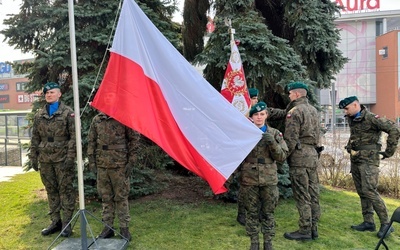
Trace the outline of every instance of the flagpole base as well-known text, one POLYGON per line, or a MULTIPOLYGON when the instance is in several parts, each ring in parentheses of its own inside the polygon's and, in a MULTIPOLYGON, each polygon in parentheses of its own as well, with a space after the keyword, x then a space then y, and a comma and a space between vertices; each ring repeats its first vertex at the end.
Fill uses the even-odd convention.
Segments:
MULTIPOLYGON (((59 250, 68 250, 72 249, 77 250, 123 250, 127 249, 129 242, 128 240, 123 238, 119 239, 114 238, 102 239, 95 237, 91 227, 88 223, 87 215, 89 215, 98 222, 104 225, 106 225, 104 222, 97 218, 90 212, 84 209, 81 209, 75 214, 69 223, 71 224, 73 228, 78 218, 81 217, 81 226, 84 230, 83 231, 81 227, 81 238, 68 238, 62 241, 60 244, 53 248, 52 247, 56 241, 61 237, 61 233, 56 237, 48 249, 59 250), (87 237, 86 232, 86 227, 90 228, 89 229, 90 238, 87 237)), ((122 237, 118 232, 114 230, 116 234, 122 237)))
MULTIPOLYGON (((95 242, 91 239, 89 240, 88 241, 88 250, 96 249, 97 250, 126 250, 129 242, 123 239, 96 239, 95 242)), ((81 238, 68 238, 61 243, 52 250, 72 250, 70 249, 82 250, 81 242, 81 238)))

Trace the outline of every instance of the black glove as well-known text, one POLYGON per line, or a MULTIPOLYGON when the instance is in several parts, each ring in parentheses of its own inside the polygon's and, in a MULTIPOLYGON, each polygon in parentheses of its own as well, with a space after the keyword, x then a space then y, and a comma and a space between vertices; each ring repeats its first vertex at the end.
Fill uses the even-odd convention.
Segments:
POLYGON ((64 166, 67 168, 73 168, 75 165, 75 160, 72 158, 67 157, 64 163, 64 166))
POLYGON ((275 139, 271 133, 267 132, 263 134, 263 137, 267 143, 269 145, 274 143, 275 139))
POLYGON ((40 170, 39 169, 39 166, 37 160, 31 160, 31 168, 35 170, 36 171, 40 170))
POLYGON ((134 164, 129 162, 128 162, 125 167, 125 177, 128 178, 130 177, 133 169, 134 164))
POLYGON ((380 156, 381 154, 382 156, 381 160, 383 160, 390 157, 386 152, 379 152, 380 156))
POLYGON ((324 150, 324 146, 319 146, 315 147, 315 148, 318 154, 318 157, 319 159, 321 155, 323 150, 324 150))

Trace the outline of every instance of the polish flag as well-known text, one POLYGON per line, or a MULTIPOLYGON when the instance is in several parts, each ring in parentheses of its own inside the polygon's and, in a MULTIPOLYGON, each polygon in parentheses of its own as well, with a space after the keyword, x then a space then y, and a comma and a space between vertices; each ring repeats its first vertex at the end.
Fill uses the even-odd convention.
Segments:
POLYGON ((109 63, 103 80, 92 103, 93 107, 110 116, 127 126, 139 132, 159 145, 162 149, 183 166, 208 182, 213 192, 217 194, 227 191, 224 185, 227 179, 255 146, 262 136, 262 132, 224 98, 201 76, 157 29, 141 10, 134 0, 125 0, 122 8, 113 42, 109 63))
POLYGON ((230 57, 224 77, 221 89, 221 93, 233 106, 239 110, 242 114, 247 115, 251 106, 251 102, 248 90, 245 76, 240 55, 237 45, 233 38, 233 34, 231 34, 231 53, 230 57))

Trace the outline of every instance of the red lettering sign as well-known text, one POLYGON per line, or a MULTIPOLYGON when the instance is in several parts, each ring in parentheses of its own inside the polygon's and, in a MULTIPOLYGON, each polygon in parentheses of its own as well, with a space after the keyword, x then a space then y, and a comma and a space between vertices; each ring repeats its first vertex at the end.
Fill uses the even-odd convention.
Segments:
POLYGON ((376 10, 380 9, 380 0, 336 0, 336 3, 339 5, 344 7, 344 11, 353 11, 372 10, 376 10))

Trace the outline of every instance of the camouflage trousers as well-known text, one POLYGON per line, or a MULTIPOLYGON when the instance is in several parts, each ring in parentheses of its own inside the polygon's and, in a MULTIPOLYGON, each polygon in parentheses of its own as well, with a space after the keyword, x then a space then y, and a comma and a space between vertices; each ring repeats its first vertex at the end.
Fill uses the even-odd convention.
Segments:
POLYGON ((129 203, 128 199, 129 195, 130 187, 129 177, 125 177, 125 168, 98 168, 97 177, 97 186, 98 192, 102 200, 102 218, 103 222, 110 226, 113 226, 115 215, 117 215, 119 222, 120 227, 128 227, 130 222, 129 203))
POLYGON ((292 187, 293 195, 299 215, 299 229, 301 233, 310 234, 312 229, 313 228, 317 228, 321 213, 320 209, 319 200, 319 180, 317 170, 317 168, 291 167, 289 171, 292 187))
POLYGON ((60 210, 63 210, 63 216, 62 221, 67 222, 71 220, 74 212, 75 206, 76 191, 73 186, 73 183, 75 179, 75 168, 68 167, 68 168, 64 166, 64 162, 60 162, 58 163, 40 163, 40 174, 43 185, 44 184, 47 194, 49 206, 49 214, 53 222, 61 220, 60 210))
POLYGON ((242 185, 241 187, 244 194, 244 198, 246 213, 246 232, 248 236, 252 237, 258 237, 261 227, 261 231, 264 235, 264 239, 271 239, 275 234, 275 226, 274 211, 277 205, 279 197, 279 191, 277 185, 260 186, 250 185, 242 185), (261 220, 260 217, 260 211, 261 213, 261 220))
POLYGON ((352 176, 356 189, 361 201, 361 205, 363 218, 366 222, 374 223, 374 219, 373 217, 374 211, 378 214, 379 219, 382 224, 389 223, 388 212, 386 206, 384 202, 377 191, 377 188, 379 176, 379 165, 365 162, 366 163, 356 163, 352 162, 351 166, 351 170, 352 176))
POLYGON ((237 196, 239 197, 237 197, 238 209, 238 214, 244 214, 246 213, 245 206, 245 195, 241 184, 240 184, 237 196))

